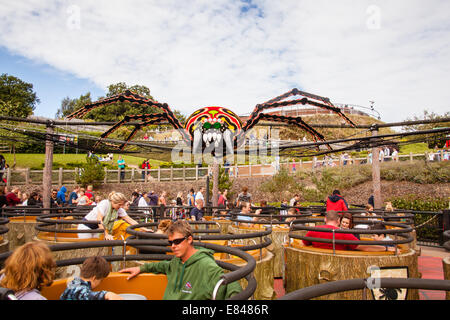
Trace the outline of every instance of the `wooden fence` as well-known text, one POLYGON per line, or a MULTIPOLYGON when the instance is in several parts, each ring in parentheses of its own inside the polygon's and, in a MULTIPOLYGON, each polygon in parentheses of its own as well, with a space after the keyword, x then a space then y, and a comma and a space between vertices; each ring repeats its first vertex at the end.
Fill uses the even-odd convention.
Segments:
MULTIPOLYGON (((142 169, 131 168, 125 170, 123 179, 122 180, 119 169, 109 169, 105 168, 105 176, 102 182, 105 184, 110 183, 119 183, 161 181, 186 181, 204 179, 211 171, 209 167, 197 167, 167 168, 161 168, 146 170, 143 175, 142 169)), ((311 161, 303 161, 275 164, 260 164, 236 165, 225 167, 231 177, 248 177, 269 176, 273 175, 281 168, 287 169, 291 173, 300 169, 309 169, 314 170, 326 167, 339 166, 344 166, 344 159, 334 159, 325 163, 323 159, 314 159, 311 161)), ((12 169, 8 168, 0 172, 6 180, 6 186, 16 185, 41 184, 43 180, 43 170, 19 169, 12 169)), ((52 170, 52 184, 59 186, 76 184, 76 177, 80 172, 80 168, 70 169, 59 168, 59 170, 52 170)), ((411 153, 407 155, 400 155, 395 159, 390 156, 385 156, 383 161, 411 161, 429 159, 429 154, 415 154, 411 153)), ((346 165, 360 165, 369 164, 372 162, 368 156, 364 158, 348 158, 346 165)), ((439 153, 435 155, 435 161, 439 161, 443 159, 443 154, 439 153)))

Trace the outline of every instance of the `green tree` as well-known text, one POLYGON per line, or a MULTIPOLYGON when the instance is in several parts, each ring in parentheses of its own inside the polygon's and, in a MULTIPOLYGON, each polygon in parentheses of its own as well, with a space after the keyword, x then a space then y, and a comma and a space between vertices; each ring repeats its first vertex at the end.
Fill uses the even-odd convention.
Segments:
MULTIPOLYGON (((127 115, 133 115, 155 113, 159 113, 163 112, 159 108, 146 106, 137 104, 133 104, 129 102, 118 102, 111 104, 94 109, 85 116, 86 119, 91 119, 97 121, 120 121, 127 115)), ((150 93, 150 89, 145 86, 138 85, 128 86, 125 82, 120 82, 115 84, 111 84, 108 88, 106 98, 122 93, 129 90, 146 98, 153 99, 150 93)), ((106 97, 101 97, 98 99, 102 99, 106 97)))
POLYGON ((56 114, 56 118, 63 118, 69 115, 75 111, 83 107, 88 104, 92 104, 91 93, 89 92, 84 95, 80 95, 80 97, 78 98, 71 99, 68 97, 66 97, 62 100, 61 105, 56 114))
MULTIPOLYGON (((219 183, 218 188, 220 192, 223 192, 224 190, 228 190, 228 196, 229 200, 233 195, 232 188, 234 181, 234 180, 230 178, 229 174, 225 173, 225 169, 222 165, 219 168, 219 183)), ((210 195, 212 198, 213 182, 211 178, 209 184, 210 195)))
MULTIPOLYGON (((413 136, 406 138, 409 140, 420 140, 428 142, 428 148, 442 148, 445 143, 447 134, 443 133, 436 134, 430 134, 413 136)), ((408 132, 429 130, 439 128, 450 127, 450 122, 446 122, 442 121, 443 122, 405 126, 404 125, 403 129, 408 132)), ((430 120, 436 120, 438 121, 445 118, 450 118, 450 112, 447 112, 442 115, 437 114, 424 109, 422 117, 415 116, 411 119, 407 119, 407 121, 430 120)))
POLYGON ((2 115, 14 117, 20 117, 25 118, 32 114, 36 106, 40 101, 33 89, 33 85, 25 82, 18 78, 5 73, 0 75, 0 114, 2 115))

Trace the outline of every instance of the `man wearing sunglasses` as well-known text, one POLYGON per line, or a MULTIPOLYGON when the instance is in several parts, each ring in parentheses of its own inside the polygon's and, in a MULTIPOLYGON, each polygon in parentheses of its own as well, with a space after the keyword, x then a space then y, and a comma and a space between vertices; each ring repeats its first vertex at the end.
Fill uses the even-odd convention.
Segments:
MULTIPOLYGON (((128 268, 118 271, 124 273, 130 273, 127 279, 128 281, 142 272, 162 273, 167 275, 168 282, 163 299, 166 300, 207 300, 212 298, 212 294, 215 286, 224 273, 223 269, 215 262, 213 255, 214 251, 200 247, 193 247, 193 240, 192 231, 188 222, 184 220, 178 220, 171 225, 167 231, 169 244, 175 256, 173 259, 166 261, 147 263, 139 267, 128 268)), ((218 299, 224 299, 228 298, 242 290, 238 282, 234 282, 225 286, 221 286, 216 297, 218 299)))

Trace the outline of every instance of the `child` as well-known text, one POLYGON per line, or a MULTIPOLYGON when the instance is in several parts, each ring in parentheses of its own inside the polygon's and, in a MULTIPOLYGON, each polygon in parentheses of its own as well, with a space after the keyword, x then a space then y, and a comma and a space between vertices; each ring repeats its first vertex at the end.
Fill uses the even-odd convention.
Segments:
MULTIPOLYGON (((384 233, 379 233, 381 234, 373 234, 373 239, 376 241, 392 241, 393 239, 388 235, 384 233)), ((377 223, 370 228, 370 230, 386 230, 386 226, 381 223, 377 223)), ((395 246, 392 244, 387 244, 386 246, 385 244, 386 250, 387 251, 393 251, 395 246)))
POLYGON ((107 277, 110 271, 110 266, 104 258, 99 256, 90 257, 85 260, 81 268, 81 272, 80 277, 75 277, 72 281, 67 284, 67 287, 60 297, 60 300, 123 300, 123 298, 113 292, 103 291, 91 291, 94 289, 101 283, 103 279, 107 277))

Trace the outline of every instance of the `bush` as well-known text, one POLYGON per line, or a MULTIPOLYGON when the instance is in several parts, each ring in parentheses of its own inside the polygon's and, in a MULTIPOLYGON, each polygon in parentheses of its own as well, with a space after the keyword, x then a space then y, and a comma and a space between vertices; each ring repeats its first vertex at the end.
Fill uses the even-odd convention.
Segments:
POLYGON ((395 163, 383 164, 380 170, 380 178, 389 181, 407 181, 422 184, 445 183, 450 182, 450 162, 447 161, 430 163, 423 161, 424 162, 408 163, 403 164, 401 163, 395 163))
POLYGON ((290 193, 294 193, 300 189, 295 180, 294 176, 290 175, 288 170, 282 168, 279 172, 273 175, 271 179, 261 184, 260 189, 261 191, 270 193, 276 195, 277 199, 282 199, 286 197, 290 193))
MULTIPOLYGON (((415 195, 407 195, 409 196, 392 198, 387 201, 391 201, 394 208, 399 209, 418 211, 429 211, 438 212, 449 207, 449 199, 441 198, 432 198, 420 199, 415 195)), ((437 241, 441 241, 442 237, 442 231, 436 221, 429 220, 434 216, 432 214, 418 213, 414 215, 414 223, 416 227, 421 226, 417 230, 417 238, 420 240, 437 241)))
POLYGON ((418 195, 408 195, 404 197, 400 197, 390 198, 388 201, 392 202, 393 207, 399 209, 418 211, 440 211, 445 209, 449 207, 449 200, 444 198, 429 198, 421 199, 416 196, 418 195))
POLYGON ((83 164, 78 174, 75 178, 76 182, 80 185, 84 187, 91 184, 95 187, 98 187, 103 181, 105 173, 102 165, 97 158, 93 157, 88 157, 87 155, 86 160, 86 164, 83 164))

